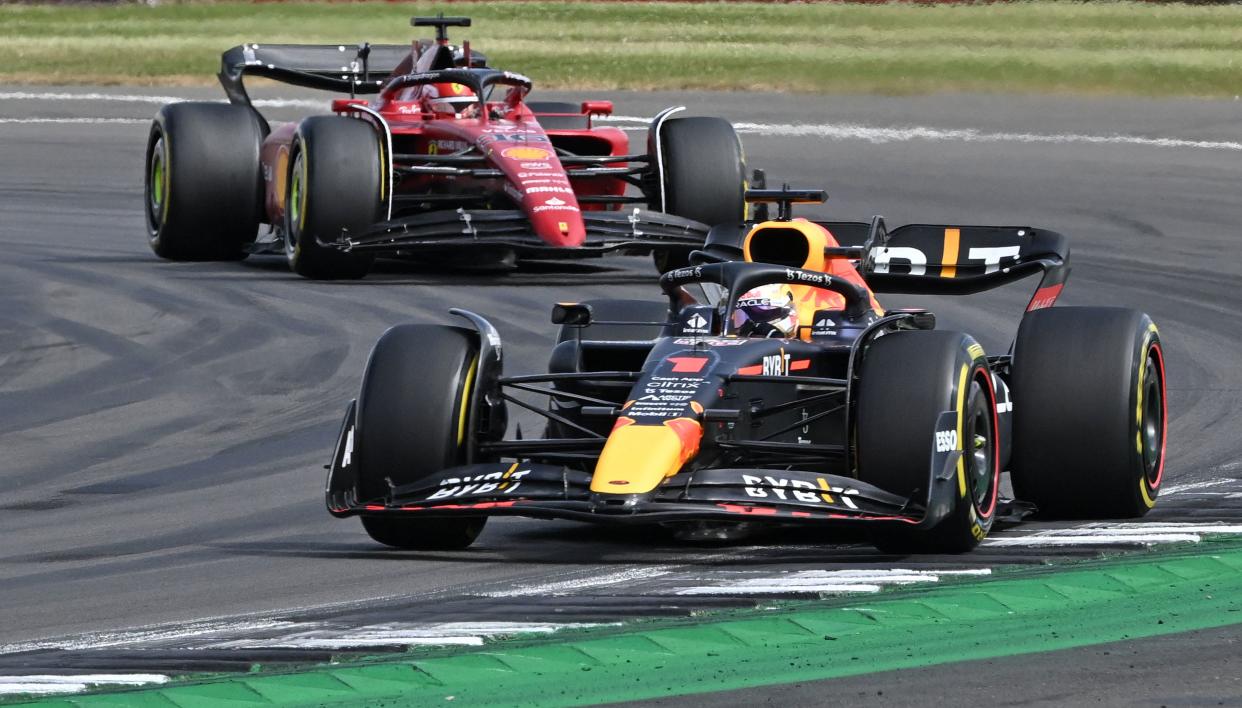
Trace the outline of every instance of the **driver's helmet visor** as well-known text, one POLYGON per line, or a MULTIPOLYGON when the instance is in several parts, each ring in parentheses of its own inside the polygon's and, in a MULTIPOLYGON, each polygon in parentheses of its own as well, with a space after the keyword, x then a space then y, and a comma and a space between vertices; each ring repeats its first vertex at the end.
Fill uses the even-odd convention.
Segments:
POLYGON ((459 114, 478 101, 474 92, 465 85, 453 83, 438 83, 427 86, 427 92, 432 110, 438 113, 459 114))
POLYGON ((788 285, 770 284, 755 288, 743 294, 735 304, 730 320, 731 333, 741 336, 777 337, 794 337, 798 324, 798 314, 793 295, 788 285))

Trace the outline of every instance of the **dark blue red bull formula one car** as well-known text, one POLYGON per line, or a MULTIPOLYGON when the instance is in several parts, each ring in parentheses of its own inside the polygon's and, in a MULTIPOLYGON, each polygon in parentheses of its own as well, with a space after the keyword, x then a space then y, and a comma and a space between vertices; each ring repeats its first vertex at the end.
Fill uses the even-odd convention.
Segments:
POLYGON ((711 531, 745 523, 862 525, 880 548, 900 552, 961 552, 976 546, 988 533, 1002 508, 1000 474, 1009 472, 1017 498, 1047 517, 1139 517, 1153 507, 1163 476, 1167 422, 1163 349, 1155 324, 1142 312, 1117 308, 1053 307, 1068 274, 1069 243, 1060 233, 1029 227, 910 225, 888 231, 879 216, 869 223, 818 222, 789 218, 790 202, 823 200, 819 191, 750 192, 749 199, 781 202, 779 218, 759 223, 716 227, 689 267, 668 272, 659 280, 666 301, 601 300, 555 306, 552 319, 562 327, 545 374, 505 375, 497 330, 478 314, 455 310, 465 326, 400 324, 383 335, 371 354, 358 398, 348 406, 325 489, 331 514, 360 517, 367 532, 380 543, 403 548, 460 548, 472 543, 490 515, 515 515, 617 524, 661 524, 711 531), (990 356, 969 333, 937 330, 935 314, 925 310, 884 310, 872 293, 974 293, 1034 274, 1042 275, 1010 352, 990 356), (544 435, 533 438, 507 432, 511 407, 545 417, 544 435))

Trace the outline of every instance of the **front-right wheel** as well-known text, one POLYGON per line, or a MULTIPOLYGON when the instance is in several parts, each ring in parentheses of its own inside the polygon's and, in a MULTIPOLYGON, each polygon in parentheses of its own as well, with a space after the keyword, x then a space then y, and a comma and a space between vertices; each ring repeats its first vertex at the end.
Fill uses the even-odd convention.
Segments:
POLYGON ((934 450, 960 451, 955 468, 953 505, 947 516, 930 529, 899 525, 873 526, 869 538, 880 550, 890 553, 960 553, 974 548, 988 533, 994 521, 998 498, 1000 451, 995 396, 990 372, 982 348, 966 334, 941 331, 912 331, 887 334, 872 340, 864 354, 857 403, 858 479, 921 504, 928 499, 934 450), (944 412, 954 412, 951 429, 937 427, 944 412))
MULTIPOLYGON (((394 326, 380 337, 370 355, 357 403, 354 455, 358 469, 358 499, 384 499, 392 487, 410 483, 464 462, 466 448, 471 442, 468 428, 471 395, 480 362, 477 334, 466 329, 439 325, 411 324, 394 326)), ((376 542, 401 549, 458 549, 468 547, 483 529, 487 517, 408 518, 389 514, 362 517, 363 527, 376 542)))
MULTIPOLYGON (((662 126, 659 145, 662 168, 662 192, 653 196, 663 212, 694 220, 709 226, 742 222, 745 217, 746 168, 741 143, 731 123, 716 117, 669 118, 662 126)), ((653 253, 654 264, 661 273, 688 265, 689 254, 694 248, 680 249, 662 249, 653 253)))
POLYGON ((292 145, 286 196, 284 227, 286 256, 293 271, 307 278, 324 280, 361 278, 368 272, 374 259, 370 254, 342 251, 327 244, 340 238, 345 231, 357 232, 382 219, 382 191, 392 188, 386 184, 388 168, 375 130, 364 121, 336 116, 314 116, 304 120, 299 126, 292 145))
POLYGON ((1034 503, 1041 516, 1053 518, 1130 518, 1144 515, 1154 506, 1163 478, 1166 446, 1167 416, 1164 357, 1158 329, 1146 314, 1130 309, 1094 307, 1053 307, 1025 314, 1014 347, 1012 374, 1014 441, 1011 474, 1016 498, 1034 503))

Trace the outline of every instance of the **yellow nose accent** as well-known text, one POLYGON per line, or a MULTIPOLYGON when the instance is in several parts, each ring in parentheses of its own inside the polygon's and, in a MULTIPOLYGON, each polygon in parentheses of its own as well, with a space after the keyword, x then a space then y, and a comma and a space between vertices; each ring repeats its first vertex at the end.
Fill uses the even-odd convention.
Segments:
POLYGON ((642 425, 633 424, 615 429, 610 435, 600 456, 591 483, 591 491, 600 493, 629 494, 645 493, 654 489, 667 477, 675 474, 682 465, 683 443, 675 430, 664 425, 642 425))

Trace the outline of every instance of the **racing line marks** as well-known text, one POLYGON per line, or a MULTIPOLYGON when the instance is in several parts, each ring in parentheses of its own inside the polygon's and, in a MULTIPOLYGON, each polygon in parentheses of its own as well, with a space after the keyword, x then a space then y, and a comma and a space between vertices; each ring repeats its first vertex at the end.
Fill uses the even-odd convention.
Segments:
MULTIPOLYGON (((890 127, 845 123, 806 124, 735 122, 734 126, 738 133, 774 137, 818 138, 837 141, 858 140, 878 144, 918 141, 981 143, 1122 145, 1146 147, 1242 151, 1242 142, 1199 140, 1114 134, 1100 135, 1070 133, 1050 134, 1003 132, 987 132, 971 128, 954 129, 925 126, 904 126, 890 127)), ((151 104, 158 105, 188 100, 184 97, 140 94, 130 94, 10 91, 0 93, 0 99, 8 101, 62 101, 151 104)), ((146 122, 148 118, 0 118, 0 123, 77 123, 146 122)), ((308 99, 272 98, 252 100, 256 107, 323 109, 324 101, 308 99)), ((626 130, 645 130, 652 118, 638 116, 616 115, 599 117, 598 121, 613 123, 626 130)))

